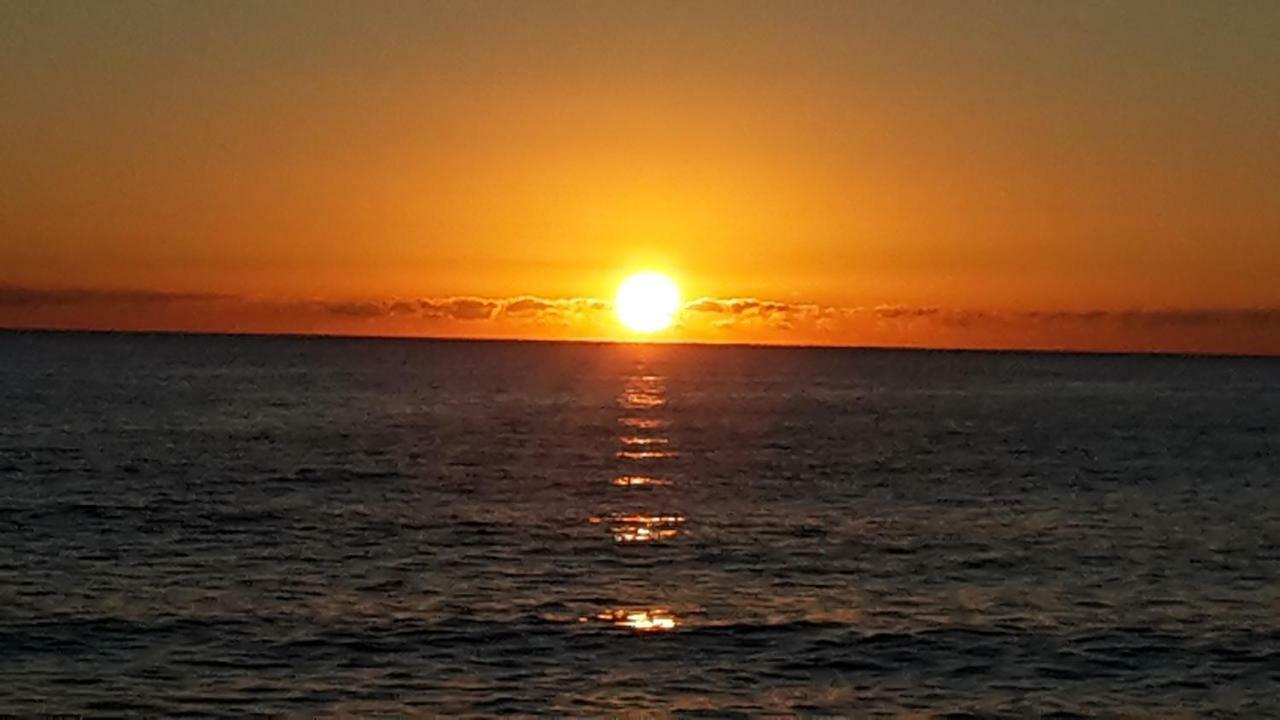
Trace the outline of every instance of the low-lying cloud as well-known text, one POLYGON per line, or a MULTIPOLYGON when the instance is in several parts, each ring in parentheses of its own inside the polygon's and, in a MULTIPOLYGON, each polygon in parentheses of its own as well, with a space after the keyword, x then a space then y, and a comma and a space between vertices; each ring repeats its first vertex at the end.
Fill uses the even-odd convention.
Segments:
MULTIPOLYGON (((846 344, 954 344, 1031 343, 1037 346, 1094 347, 1094 335, 1117 347, 1130 339, 1135 347, 1258 347, 1269 353, 1280 351, 1280 307, 1232 308, 1151 308, 1062 310, 1005 310, 906 305, 841 306, 750 297, 700 297, 685 304, 675 335, 681 338, 846 344)), ((288 331, 432 333, 481 336, 547 332, 545 336, 612 336, 618 331, 608 300, 590 297, 552 298, 529 295, 506 297, 458 296, 350 300, 268 299, 214 293, 72 288, 42 288, 0 284, 0 326, 37 327, 129 328, 134 327, 260 329, 288 331)))
POLYGON ((533 296, 520 296, 509 298, 462 297, 426 298, 407 300, 336 302, 324 302, 317 304, 323 311, 338 316, 353 318, 414 318, 462 321, 521 320, 536 322, 563 322, 574 318, 608 310, 611 306, 607 302, 592 298, 544 298, 533 296))
POLYGON ((1013 311, 902 305, 838 306, 760 300, 752 298, 701 298, 686 304, 685 311, 721 317, 717 322, 725 326, 761 320, 792 325, 862 319, 898 324, 924 322, 960 327, 987 324, 993 325, 1022 324, 1078 324, 1105 323, 1136 327, 1268 326, 1280 326, 1280 308, 1130 309, 1104 309, 1057 311, 1013 311))

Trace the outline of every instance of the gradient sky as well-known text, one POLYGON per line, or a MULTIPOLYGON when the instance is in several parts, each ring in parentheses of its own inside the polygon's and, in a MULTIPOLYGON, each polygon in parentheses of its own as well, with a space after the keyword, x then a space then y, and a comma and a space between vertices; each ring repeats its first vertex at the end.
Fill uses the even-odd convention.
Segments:
POLYGON ((654 267, 676 276, 690 306, 668 338, 689 340, 1280 353, 1280 2, 445 2, 1 2, 0 19, 0 326, 78 327, 536 337, 623 337, 606 304, 627 272, 654 267))

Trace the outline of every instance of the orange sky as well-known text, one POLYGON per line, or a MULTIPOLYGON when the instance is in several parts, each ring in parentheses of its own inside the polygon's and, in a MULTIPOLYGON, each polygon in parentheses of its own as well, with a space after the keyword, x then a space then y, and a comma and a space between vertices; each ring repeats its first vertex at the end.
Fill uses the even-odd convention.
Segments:
POLYGON ((667 340, 1280 353, 1280 50, 1280 5, 1271 2, 981 3, 732 2, 204 3, 7 3, 0 16, 0 325, 472 336, 625 338, 605 304, 626 272, 652 266, 676 276, 690 305, 667 340))

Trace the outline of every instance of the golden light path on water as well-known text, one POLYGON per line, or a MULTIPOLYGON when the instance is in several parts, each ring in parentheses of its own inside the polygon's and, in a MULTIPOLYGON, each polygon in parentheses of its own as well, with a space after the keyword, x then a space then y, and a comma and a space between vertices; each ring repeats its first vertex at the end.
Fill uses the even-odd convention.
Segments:
POLYGON ((668 424, 666 420, 659 418, 629 417, 621 417, 618 422, 623 426, 640 430, 651 430, 665 428, 668 424))
POLYGON ((624 436, 618 439, 625 446, 646 446, 665 445, 669 444, 668 438, 658 437, 630 436, 624 436))
POLYGON ((604 518, 595 515, 589 520, 594 524, 609 523, 616 543, 639 543, 666 540, 676 537, 679 533, 677 526, 685 522, 685 517, 678 515, 647 515, 612 513, 604 518))
MULTIPOLYGON (((666 390, 661 376, 643 373, 628 377, 617 400, 621 413, 617 423, 626 430, 616 437, 621 448, 615 452, 615 458, 646 469, 645 465, 676 456, 675 452, 666 449, 671 443, 665 432, 668 420, 651 415, 667 405, 666 390)), ((680 534, 686 517, 676 513, 637 509, 624 512, 611 512, 590 517, 589 523, 606 526, 615 545, 647 545, 675 540, 680 534)), ((674 630, 682 623, 670 608, 664 606, 648 607, 629 606, 609 609, 590 617, 578 618, 581 623, 598 621, 639 633, 667 632, 674 630)), ((672 486, 672 482, 651 472, 618 473, 610 483, 630 499, 636 500, 653 497, 647 493, 636 496, 629 495, 633 490, 672 486)))
POLYGON ((668 486, 672 484, 669 480, 639 475, 621 475, 616 477, 611 481, 613 485, 625 487, 658 486, 668 486))
POLYGON ((624 450, 616 452, 616 457, 620 459, 633 460, 637 460, 658 459, 663 458, 672 457, 676 454, 665 451, 658 451, 646 450, 640 451, 624 450))

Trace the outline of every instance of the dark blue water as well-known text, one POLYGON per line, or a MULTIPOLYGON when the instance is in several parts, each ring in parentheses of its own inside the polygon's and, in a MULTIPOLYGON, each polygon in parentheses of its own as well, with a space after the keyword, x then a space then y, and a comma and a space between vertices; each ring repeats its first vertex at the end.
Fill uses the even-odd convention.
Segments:
POLYGON ((1236 359, 267 338, 0 333, 0 713, 70 712, 91 715, 485 715, 844 714, 852 716, 1280 717, 1280 362, 1236 359))

